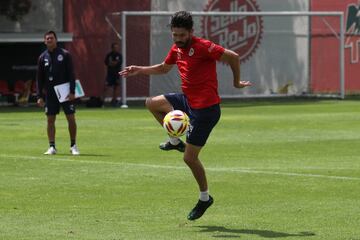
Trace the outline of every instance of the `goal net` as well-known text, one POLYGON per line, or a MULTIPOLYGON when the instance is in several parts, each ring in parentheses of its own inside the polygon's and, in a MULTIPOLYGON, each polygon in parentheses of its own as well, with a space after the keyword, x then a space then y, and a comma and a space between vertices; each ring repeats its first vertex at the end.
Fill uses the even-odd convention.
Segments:
MULTIPOLYGON (((339 12, 192 12, 194 23, 194 35, 208 39, 238 53, 240 57, 241 79, 252 82, 253 86, 239 90, 233 87, 232 74, 231 69, 225 64, 218 62, 217 68, 219 87, 219 93, 222 98, 286 97, 300 96, 305 97, 331 97, 340 98, 344 97, 344 56, 343 13, 339 12), (322 63, 328 62, 329 58, 333 60, 331 66, 322 63)), ((171 31, 169 24, 172 12, 121 12, 112 15, 118 15, 121 21, 120 34, 125 65, 151 65, 163 62, 172 44, 171 31)), ((138 99, 170 92, 181 92, 181 82, 176 66, 167 75, 139 76, 132 77, 123 81, 122 94, 122 102, 125 107, 127 100, 138 99)))

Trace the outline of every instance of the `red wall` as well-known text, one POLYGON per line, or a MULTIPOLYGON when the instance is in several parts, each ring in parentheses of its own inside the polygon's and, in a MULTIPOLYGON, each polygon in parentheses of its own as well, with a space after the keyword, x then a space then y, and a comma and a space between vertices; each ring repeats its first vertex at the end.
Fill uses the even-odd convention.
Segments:
MULTIPOLYGON (((67 43, 65 47, 73 54, 76 75, 81 81, 84 87, 84 90, 87 96, 100 96, 104 85, 106 70, 104 60, 106 53, 110 51, 110 46, 112 42, 120 42, 105 20, 105 16, 110 12, 131 11, 150 11, 150 0, 123 0, 119 1, 109 0, 64 0, 64 32, 72 32, 74 35, 73 43, 67 43)), ((132 51, 137 51, 136 61, 131 59, 127 59, 128 64, 149 65, 149 38, 148 34, 144 34, 139 41, 133 38, 132 42, 136 42, 136 49, 127 48, 127 52, 132 51)), ((128 96, 147 96, 149 85, 147 77, 141 77, 133 81, 128 81, 128 96)), ((112 22, 120 33, 120 17, 112 17, 112 22)), ((149 21, 141 22, 141 26, 145 28, 149 28, 149 21)), ((139 22, 133 21, 132 24, 139 25, 139 22)), ((127 31, 131 38, 131 30, 127 31)))
MULTIPOLYGON (((328 92, 337 91, 339 88, 339 50, 339 41, 330 30, 328 26, 329 25, 338 32, 340 29, 339 20, 334 18, 328 17, 322 19, 318 17, 312 19, 311 59, 311 72, 312 86, 315 92, 328 92)), ((348 32, 345 38, 346 45, 353 43, 353 48, 349 47, 345 47, 345 88, 347 93, 360 93, 360 59, 354 59, 355 55, 359 56, 360 45, 360 35, 353 35, 348 32)), ((311 1, 311 11, 341 11, 345 13, 345 28, 346 30, 347 10, 349 5, 353 5, 358 9, 360 2, 357 0, 315 0, 311 1)))

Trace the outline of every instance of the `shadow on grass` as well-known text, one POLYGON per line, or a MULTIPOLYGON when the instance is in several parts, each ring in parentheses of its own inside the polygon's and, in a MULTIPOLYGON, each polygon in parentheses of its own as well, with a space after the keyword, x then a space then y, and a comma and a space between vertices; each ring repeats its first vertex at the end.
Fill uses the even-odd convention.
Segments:
POLYGON ((246 229, 232 229, 220 226, 197 226, 195 227, 200 228, 200 232, 213 233, 214 233, 213 237, 216 238, 240 238, 242 234, 254 235, 258 235, 259 237, 268 238, 274 238, 295 237, 306 237, 315 236, 315 233, 311 232, 288 233, 272 231, 270 230, 266 230, 246 229))

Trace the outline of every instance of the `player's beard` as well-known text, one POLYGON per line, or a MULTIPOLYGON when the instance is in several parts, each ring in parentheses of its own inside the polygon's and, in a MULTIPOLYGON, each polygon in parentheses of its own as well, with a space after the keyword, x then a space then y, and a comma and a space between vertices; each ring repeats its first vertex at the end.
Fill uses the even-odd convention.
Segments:
POLYGON ((189 38, 184 42, 179 41, 175 42, 175 43, 178 48, 187 48, 190 44, 191 38, 189 38))

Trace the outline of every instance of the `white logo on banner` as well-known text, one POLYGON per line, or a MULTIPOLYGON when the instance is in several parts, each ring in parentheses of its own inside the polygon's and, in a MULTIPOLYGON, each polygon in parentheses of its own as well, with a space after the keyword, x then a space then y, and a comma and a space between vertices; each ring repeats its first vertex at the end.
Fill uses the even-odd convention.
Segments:
MULTIPOLYGON (((240 61, 244 62, 250 58, 255 52, 257 47, 259 46, 263 30, 263 21, 261 16, 204 16, 202 19, 202 30, 205 38, 222 46, 238 53, 240 57, 240 61)), ((232 0, 228 1, 214 0, 210 0, 204 11, 226 11, 237 12, 260 11, 259 7, 256 0, 232 0)), ((211 45, 208 50, 209 52, 213 51, 211 45)))
POLYGON ((358 6, 355 4, 349 4, 347 8, 346 21, 346 35, 347 37, 345 43, 345 49, 346 49, 350 48, 351 54, 351 63, 354 64, 359 62, 360 31, 360 1, 358 6))

